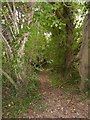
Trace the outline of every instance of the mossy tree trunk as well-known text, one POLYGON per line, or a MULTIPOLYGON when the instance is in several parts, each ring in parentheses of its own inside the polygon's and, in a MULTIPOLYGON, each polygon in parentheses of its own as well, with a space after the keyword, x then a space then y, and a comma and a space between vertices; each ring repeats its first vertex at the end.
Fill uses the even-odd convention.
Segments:
POLYGON ((66 27, 65 30, 66 28, 66 49, 65 53, 64 66, 64 67, 67 72, 67 69, 70 69, 72 65, 73 61, 73 51, 72 47, 74 40, 73 33, 74 35, 74 27, 75 29, 74 22, 74 17, 73 13, 71 9, 71 7, 64 6, 63 10, 64 8, 64 15, 66 27))
POLYGON ((62 2, 63 11, 60 11, 58 8, 56 11, 56 15, 58 19, 62 19, 62 20, 66 26, 65 25, 66 38, 65 53, 65 55, 63 63, 63 67, 64 71, 66 71, 71 68, 73 61, 74 56, 73 55, 73 51, 72 46, 74 41, 74 37, 73 37, 75 25, 74 24, 74 10, 72 10, 72 8, 71 3, 67 2, 64 4, 62 2))

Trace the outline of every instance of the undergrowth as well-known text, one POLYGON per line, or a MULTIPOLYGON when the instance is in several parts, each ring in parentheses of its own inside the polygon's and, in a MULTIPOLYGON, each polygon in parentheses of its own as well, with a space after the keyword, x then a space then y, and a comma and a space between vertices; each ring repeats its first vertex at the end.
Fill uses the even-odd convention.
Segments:
POLYGON ((18 118, 20 116, 24 115, 27 111, 28 108, 32 108, 34 109, 36 104, 41 100, 41 95, 40 95, 38 90, 40 85, 39 81, 35 78, 37 77, 33 75, 31 75, 30 74, 29 79, 30 80, 27 87, 25 89, 25 86, 21 86, 23 87, 18 90, 20 91, 16 91, 16 89, 10 84, 12 83, 8 83, 8 82, 3 76, 3 91, 2 91, 3 93, 2 102, 3 100, 2 105, 2 114, 3 118, 18 118))
POLYGON ((77 94, 81 97, 80 98, 81 101, 87 98, 88 96, 88 91, 87 91, 83 93, 80 91, 79 86, 80 82, 80 78, 78 74, 78 72, 77 74, 75 70, 75 74, 73 71, 72 75, 73 76, 68 79, 66 81, 64 77, 63 78, 61 74, 56 72, 57 71, 52 71, 49 73, 50 79, 51 77, 50 83, 52 87, 57 89, 57 88, 63 91, 68 98, 68 95, 73 94, 77 94))

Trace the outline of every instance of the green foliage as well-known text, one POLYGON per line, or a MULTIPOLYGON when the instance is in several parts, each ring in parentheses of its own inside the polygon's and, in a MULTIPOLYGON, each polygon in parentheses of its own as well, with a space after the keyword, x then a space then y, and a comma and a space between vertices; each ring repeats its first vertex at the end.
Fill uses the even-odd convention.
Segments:
MULTIPOLYGON (((16 3, 14 4, 16 5, 15 7, 19 13, 19 11, 24 15, 23 19, 26 21, 19 23, 18 23, 17 19, 16 21, 19 25, 18 30, 19 28, 19 33, 15 33, 14 28, 13 20, 10 19, 11 13, 10 13, 8 5, 3 3, 2 14, 2 22, 3 20, 2 24, 3 34, 8 45, 4 44, 3 45, 2 57, 3 61, 3 68, 8 75, 9 75, 14 79, 17 84, 19 88, 18 90, 15 90, 15 88, 13 88, 12 84, 8 82, 8 81, 3 75, 3 113, 3 117, 15 117, 17 118, 20 114, 21 113, 25 112, 26 110, 32 102, 33 100, 35 101, 39 101, 41 97, 40 96, 38 92, 38 91, 40 84, 38 80, 37 82, 37 77, 35 73, 35 72, 30 73, 31 69, 32 70, 31 66, 28 62, 29 57, 31 56, 32 54, 32 58, 34 57, 32 53, 30 56, 29 52, 32 50, 32 43, 35 43, 34 41, 37 41, 36 44, 40 41, 44 38, 42 35, 42 38, 40 40, 38 39, 36 40, 37 37, 37 33, 39 31, 35 29, 33 32, 34 29, 33 29, 36 25, 29 26, 27 23, 27 15, 29 11, 26 12, 24 8, 24 10, 23 12, 18 4, 21 4, 22 8, 27 7, 27 4, 16 3), (23 45, 22 44, 26 36, 24 35, 27 33, 31 33, 31 36, 28 36, 27 44, 24 45, 26 45, 23 49, 23 50, 21 49, 23 45), (9 55, 9 47, 12 51, 12 59, 9 55), (31 40, 30 46, 29 47, 28 41, 31 40), (20 55, 19 53, 20 49, 22 50, 20 55), (37 32, 34 35, 34 33, 35 31, 37 32), (23 24, 23 27, 20 26, 23 24), (19 77, 17 76, 21 76, 21 78, 19 77), (5 19, 6 17, 7 19, 7 20, 5 19), (12 30, 12 31, 9 30, 13 29, 12 30), (29 66, 26 65, 29 64, 29 66), (5 33, 6 31, 6 35, 5 33), (35 37, 33 36, 35 35, 35 37), (13 37, 14 35, 14 39, 13 37)), ((44 49, 40 45, 38 49, 37 45, 35 50, 44 49)), ((11 11, 12 9, 12 3, 7 3, 10 5, 11 11)), ((34 45, 33 48, 34 50, 34 45)), ((36 55, 36 52, 35 53, 36 55)), ((34 59, 35 61, 35 58, 34 59)))
POLYGON ((73 93, 73 94, 76 93, 74 94, 79 94, 80 96, 81 93, 79 88, 78 85, 80 81, 80 78, 78 72, 74 71, 73 75, 72 76, 67 79, 69 80, 65 80, 65 79, 62 74, 56 72, 52 72, 48 75, 51 77, 50 83, 52 87, 58 89, 62 89, 62 90, 65 94, 66 98, 67 97, 73 93))
POLYGON ((28 60, 30 60, 37 63, 37 57, 39 57, 39 55, 41 59, 43 59, 45 52, 44 54, 46 43, 46 42, 44 34, 45 30, 44 32, 44 28, 41 27, 43 26, 40 26, 38 22, 33 23, 30 27, 30 37, 29 37, 27 42, 25 46, 26 50, 25 48, 25 58, 28 60))
MULTIPOLYGON (((40 86, 38 81, 36 80, 36 76, 32 75, 34 76, 30 76, 29 79, 30 79, 27 88, 26 86, 26 89, 24 85, 20 86, 18 93, 15 88, 6 80, 5 81, 3 80, 3 103, 2 102, 3 108, 3 117, 14 117, 16 118, 21 114, 25 113, 30 106, 32 109, 33 104, 34 106, 37 101, 37 103, 41 100, 41 96, 38 91, 39 87, 40 86)), ((3 79, 5 79, 4 76, 3 79)))
POLYGON ((36 3, 36 11, 34 17, 35 21, 36 19, 40 24, 42 26, 47 29, 47 33, 51 33, 50 37, 48 37, 48 42, 46 48, 46 56, 49 61, 51 61, 51 65, 56 69, 59 71, 63 71, 61 70, 64 69, 65 54, 67 47, 67 46, 66 30, 65 30, 67 18, 66 16, 62 17, 64 13, 64 5, 69 6, 70 12, 74 13, 72 14, 74 15, 69 17, 74 17, 71 19, 74 19, 74 26, 76 23, 76 26, 74 30, 74 35, 73 37, 74 41, 72 42, 73 44, 69 46, 72 49, 73 53, 73 54, 77 55, 79 51, 80 47, 80 44, 82 36, 82 32, 79 31, 82 31, 83 14, 84 8, 84 3, 66 3, 64 4, 57 2, 56 3, 52 5, 48 3, 36 3), (56 15, 56 10, 58 9, 61 13, 62 14, 60 18, 59 20, 56 15), (82 16, 82 20, 81 18, 82 16))
POLYGON ((80 77, 77 67, 78 66, 74 67, 71 69, 73 71, 69 72, 69 71, 66 73, 63 72, 65 71, 59 72, 57 72, 57 68, 55 72, 55 69, 49 72, 51 73, 49 74, 52 79, 51 78, 50 83, 53 87, 58 88, 69 88, 71 86, 75 86, 79 87, 77 86, 80 82, 80 77))
MULTIPOLYGON (((67 3, 57 2, 53 5, 48 2, 42 3, 44 2, 37 2, 33 5, 31 3, 23 2, 16 3, 12 4, 7 2, 8 3, 3 3, 2 8, 2 21, 1 20, 2 26, 2 33, 5 38, 6 42, 6 44, 4 44, 5 40, 3 43, 2 54, 2 62, 3 70, 14 79, 20 89, 17 92, 15 89, 7 80, 3 75, 3 116, 8 117, 17 117, 24 112, 25 112, 28 107, 34 108, 38 110, 46 108, 45 104, 41 103, 38 107, 38 108, 35 107, 35 103, 41 99, 41 95, 37 92, 40 86, 39 80, 38 82, 37 77, 36 71, 40 71, 44 70, 41 68, 44 68, 42 64, 45 59, 47 63, 49 66, 47 67, 53 68, 54 73, 52 75, 52 79, 51 84, 56 87, 60 87, 61 84, 65 82, 69 81, 68 84, 69 85, 75 85, 79 83, 80 79, 78 71, 78 56, 81 44, 82 36, 82 24, 84 16, 86 12, 86 8, 84 4, 85 3, 77 3, 73 2, 67 3), (65 67, 65 60, 67 60, 66 56, 67 48, 68 48, 73 51, 72 52, 74 59, 72 62, 70 69, 66 70, 65 67), (73 21, 73 27, 72 29, 74 30, 73 37, 71 43, 67 43, 67 31, 69 34, 70 30, 66 31, 66 27, 69 20, 73 21), (12 13, 14 6, 18 14, 15 15, 18 17, 14 17, 14 12, 13 11, 12 13), (22 44, 25 38, 28 38, 25 42, 25 46, 23 45, 22 44), (56 12, 58 9, 60 13, 59 17, 56 12), (15 23, 16 24, 17 24, 19 32, 16 32, 17 30, 15 23), (68 16, 65 12, 68 11, 69 12, 68 16), (20 50, 21 48, 21 53, 19 54, 20 50), (34 10, 34 15, 32 15, 33 13, 34 10), (10 13, 10 9, 11 7, 11 11, 10 13), (29 33, 29 35, 25 34, 29 33), (29 20, 30 18, 31 22, 29 20), (65 10, 67 7, 66 11, 65 10), (13 16, 14 18, 12 19, 13 16), (30 14, 31 11, 31 15, 30 14)), ((65 84, 68 89, 70 86, 69 87, 65 84)))

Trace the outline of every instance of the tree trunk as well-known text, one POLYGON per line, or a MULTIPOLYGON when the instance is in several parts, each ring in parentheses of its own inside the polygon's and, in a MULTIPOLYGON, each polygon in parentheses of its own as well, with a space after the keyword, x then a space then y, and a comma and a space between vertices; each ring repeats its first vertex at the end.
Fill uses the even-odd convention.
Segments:
POLYGON ((72 63, 73 59, 73 52, 72 47, 74 39, 73 37, 74 29, 75 28, 74 25, 74 16, 72 11, 71 13, 71 8, 67 7, 68 6, 63 6, 64 11, 64 15, 66 27, 66 49, 64 63, 64 67, 67 72, 67 69, 71 68, 72 63))
POLYGON ((74 39, 73 35, 75 27, 74 22, 74 13, 72 11, 71 3, 67 2, 68 3, 63 4, 65 3, 62 3, 63 8, 63 12, 61 12, 58 8, 56 11, 56 15, 58 19, 62 19, 66 25, 65 29, 66 31, 66 44, 65 48, 66 46, 65 51, 65 55, 63 63, 63 69, 67 72, 68 71, 69 73, 68 69, 69 71, 72 65, 74 56, 73 54, 74 50, 73 52, 72 47, 74 40, 74 39))
POLYGON ((83 91, 88 89, 89 87, 88 81, 90 78, 88 78, 89 76, 89 67, 90 69, 89 65, 90 67, 88 60, 90 56, 87 56, 90 54, 88 52, 90 51, 90 47, 87 46, 89 46, 88 42, 90 41, 90 12, 87 12, 89 13, 85 16, 83 28, 83 38, 80 51, 80 62, 79 71, 81 78, 80 90, 83 91))

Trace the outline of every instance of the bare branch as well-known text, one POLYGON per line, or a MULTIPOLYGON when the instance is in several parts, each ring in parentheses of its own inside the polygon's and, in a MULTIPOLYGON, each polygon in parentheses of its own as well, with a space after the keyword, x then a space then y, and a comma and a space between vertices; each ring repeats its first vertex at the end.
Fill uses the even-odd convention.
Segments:
POLYGON ((10 82, 14 85, 17 90, 18 88, 18 87, 16 83, 14 81, 6 72, 1 69, 0 70, 0 75, 2 73, 10 82))
POLYGON ((11 48, 5 37, 4 37, 2 33, 0 33, 0 35, 4 41, 4 43, 7 47, 8 52, 11 57, 12 60, 13 58, 12 49, 11 48))

